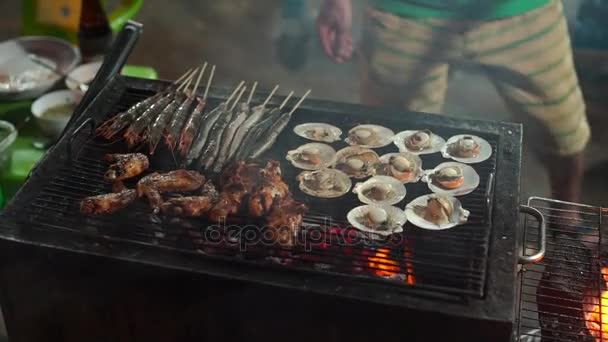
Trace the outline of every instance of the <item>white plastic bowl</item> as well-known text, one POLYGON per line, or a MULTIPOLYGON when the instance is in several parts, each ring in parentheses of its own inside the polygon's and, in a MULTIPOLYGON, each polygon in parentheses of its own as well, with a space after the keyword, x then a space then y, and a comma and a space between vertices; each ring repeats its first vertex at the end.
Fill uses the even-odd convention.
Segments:
POLYGON ((71 72, 68 75, 65 80, 66 88, 73 90, 79 90, 78 87, 79 83, 89 85, 96 75, 102 65, 102 61, 98 61, 80 65, 71 72))
POLYGON ((16 138, 18 133, 14 125, 6 121, 0 120, 0 130, 7 130, 9 133, 4 139, 0 140, 0 170, 4 171, 8 166, 11 154, 11 148, 16 138))
POLYGON ((31 106, 31 111, 39 127, 44 134, 51 138, 55 139, 59 138, 70 118, 72 113, 60 118, 47 118, 42 116, 48 109, 59 105, 70 104, 77 105, 81 98, 81 95, 76 92, 69 90, 59 90, 57 91, 51 92, 37 99, 31 106))

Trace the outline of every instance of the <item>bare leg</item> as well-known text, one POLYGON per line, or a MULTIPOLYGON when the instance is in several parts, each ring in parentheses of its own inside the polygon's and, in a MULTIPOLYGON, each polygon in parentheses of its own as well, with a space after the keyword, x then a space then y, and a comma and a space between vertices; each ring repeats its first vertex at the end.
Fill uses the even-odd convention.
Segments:
POLYGON ((552 193, 552 197, 559 200, 571 202, 580 203, 581 199, 581 189, 583 180, 584 168, 584 157, 582 152, 571 156, 554 156, 545 155, 540 158, 547 168, 549 174, 552 193))

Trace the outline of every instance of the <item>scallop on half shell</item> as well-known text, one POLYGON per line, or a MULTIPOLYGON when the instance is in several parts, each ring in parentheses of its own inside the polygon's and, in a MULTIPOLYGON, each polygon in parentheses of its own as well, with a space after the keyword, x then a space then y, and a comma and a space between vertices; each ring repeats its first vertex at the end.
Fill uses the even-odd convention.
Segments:
POLYGON ((401 201, 406 195, 406 188, 400 181, 392 177, 386 176, 375 176, 364 182, 356 184, 353 189, 353 193, 357 194, 360 201, 367 204, 382 205, 392 205, 401 201))
POLYGON ((477 136, 464 134, 462 135, 457 135, 450 138, 448 140, 441 150, 442 154, 445 158, 449 158, 459 162, 467 164, 480 163, 490 158, 492 154, 492 146, 483 138, 477 136))
POLYGON ((394 135, 393 131, 385 127, 377 125, 366 124, 364 125, 359 125, 353 128, 348 132, 348 136, 345 140, 349 145, 370 148, 378 148, 386 146, 390 144, 394 135))
POLYGON ((319 142, 331 143, 337 141, 341 140, 341 136, 342 132, 341 129, 332 125, 324 123, 303 123, 305 124, 300 124, 294 127, 294 132, 299 136, 311 140, 319 142))
POLYGON ((403 231, 403 226, 407 222, 407 218, 404 212, 399 208, 392 206, 363 205, 353 209, 347 214, 347 218, 350 224, 355 228, 362 231, 384 236, 388 236, 395 233, 399 233, 403 231))
POLYGON ((379 162, 379 155, 371 149, 365 148, 358 146, 351 146, 338 151, 336 154, 334 165, 335 169, 341 170, 349 176, 358 179, 366 178, 374 173, 374 166, 379 162))
POLYGON ((458 199, 454 197, 436 194, 431 194, 419 197, 415 199, 406 206, 405 213, 408 220, 414 225, 424 229, 435 230, 442 230, 452 228, 458 225, 461 225, 467 222, 470 212, 462 208, 462 204, 458 199))
POLYGON ((411 130, 401 132, 394 136, 393 142, 398 148, 400 152, 409 152, 417 155, 428 154, 439 152, 445 143, 444 139, 428 130, 419 130, 417 131, 411 130))
POLYGON ((422 175, 422 160, 418 156, 408 152, 401 152, 399 153, 392 153, 386 154, 380 157, 379 162, 375 167, 375 174, 377 175, 390 176, 395 178, 404 183, 413 183, 418 181, 422 175))
POLYGON ((316 170, 325 168, 333 163, 336 152, 331 146, 320 143, 308 143, 310 144, 305 144, 287 153, 286 159, 292 163, 295 167, 306 170, 316 170))
POLYGON ((304 171, 297 176, 300 189, 305 193, 311 196, 323 198, 334 198, 339 197, 347 193, 352 186, 352 182, 348 176, 344 172, 333 169, 322 169, 324 170, 308 171, 304 171))
POLYGON ((477 172, 470 166, 465 164, 454 162, 444 162, 432 170, 427 170, 422 178, 422 181, 427 182, 429 188, 432 192, 443 195, 460 196, 468 194, 474 191, 479 186, 480 178, 477 172))

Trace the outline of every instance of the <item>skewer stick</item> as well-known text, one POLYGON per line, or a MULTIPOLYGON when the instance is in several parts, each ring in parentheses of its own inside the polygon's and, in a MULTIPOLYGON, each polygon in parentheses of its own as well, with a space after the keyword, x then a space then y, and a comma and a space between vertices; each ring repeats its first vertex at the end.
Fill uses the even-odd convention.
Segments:
POLYGON ((211 73, 207 82, 207 83, 203 97, 203 100, 205 100, 207 99, 208 91, 210 87, 212 80, 214 76, 216 66, 214 65, 213 64, 211 71, 211 73))
POLYGON ((244 92, 247 88, 245 85, 244 87, 242 87, 238 95, 230 109, 231 111, 235 108, 238 103, 244 92))
POLYGON ((189 76, 192 71, 192 68, 190 68, 176 80, 172 83, 177 84, 179 83, 187 77, 189 76))
POLYGON ((252 98, 253 94, 254 95, 258 82, 256 80, 253 85, 250 93, 246 103, 249 104, 251 102, 252 98))
POLYGON ((199 84, 204 73, 207 67, 207 62, 205 62, 203 66, 192 91, 191 97, 192 96, 194 96, 196 94, 199 84))
POLYGON ((291 91, 284 100, 282 104, 279 107, 280 110, 285 106, 294 93, 294 91, 291 91))
POLYGON ((289 115, 292 115, 311 92, 310 88, 300 99, 295 105, 289 113, 289 115))
POLYGON ((226 104, 230 103, 233 96, 238 92, 245 82, 243 81, 241 81, 233 91, 230 96, 229 96, 225 102, 226 104))
POLYGON ((278 90, 279 86, 280 85, 275 85, 275 86, 269 95, 264 102, 263 101, 262 107, 265 107, 270 100, 274 95, 277 90, 278 90))
POLYGON ((185 79, 182 83, 177 89, 178 93, 179 92, 185 87, 189 86, 189 84, 196 73, 197 69, 198 71, 198 66, 197 68, 195 68, 193 72, 189 75, 187 79, 185 79))

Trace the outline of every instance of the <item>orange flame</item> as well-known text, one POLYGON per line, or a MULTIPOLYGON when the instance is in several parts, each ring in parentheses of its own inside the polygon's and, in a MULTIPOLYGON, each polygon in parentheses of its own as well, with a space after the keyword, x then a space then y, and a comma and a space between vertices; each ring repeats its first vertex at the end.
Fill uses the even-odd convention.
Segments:
MULTIPOLYGON (((383 277, 389 277, 397 275, 400 270, 399 263, 395 260, 389 257, 390 250, 385 248, 381 248, 377 250, 374 256, 368 258, 369 262, 369 267, 374 269, 374 274, 383 277)), ((413 275, 413 269, 411 263, 406 263, 407 275, 407 282, 410 286, 415 284, 415 279, 413 275)), ((408 254, 412 254, 406 252, 405 256, 409 258, 408 254)))
MULTIPOLYGON (((598 302, 597 296, 590 296, 591 303, 586 303, 584 308, 585 322, 587 328, 590 334, 594 337, 596 342, 604 341, 608 341, 608 291, 602 291, 601 297, 598 302)), ((603 268, 602 271, 604 281, 608 281, 608 268, 603 268)))

